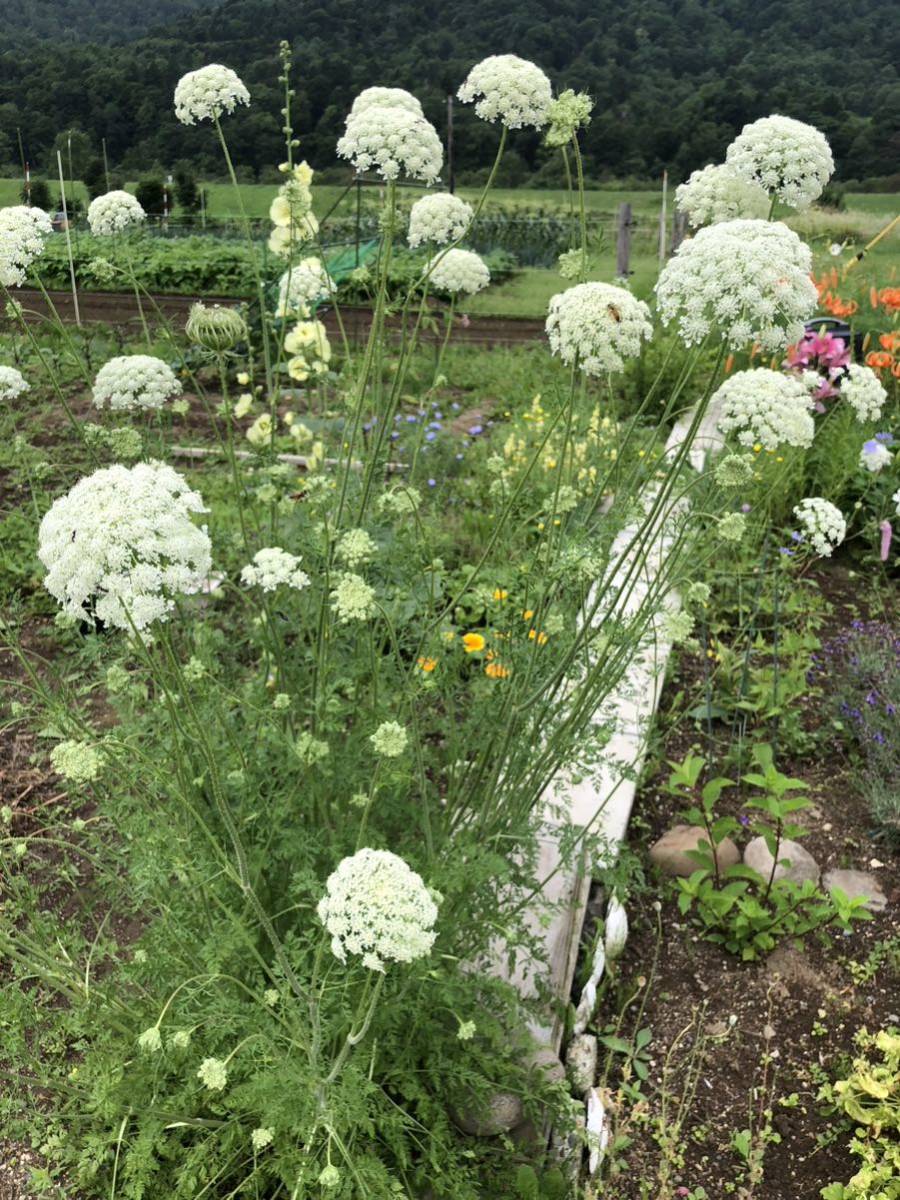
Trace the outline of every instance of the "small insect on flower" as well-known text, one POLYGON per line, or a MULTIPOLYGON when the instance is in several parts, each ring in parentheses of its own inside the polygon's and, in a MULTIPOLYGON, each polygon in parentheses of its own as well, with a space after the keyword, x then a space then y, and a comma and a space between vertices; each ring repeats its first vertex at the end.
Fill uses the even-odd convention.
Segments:
POLYGON ((471 632, 466 634, 462 638, 462 643, 466 653, 473 653, 483 651, 486 645, 486 641, 483 635, 471 632))

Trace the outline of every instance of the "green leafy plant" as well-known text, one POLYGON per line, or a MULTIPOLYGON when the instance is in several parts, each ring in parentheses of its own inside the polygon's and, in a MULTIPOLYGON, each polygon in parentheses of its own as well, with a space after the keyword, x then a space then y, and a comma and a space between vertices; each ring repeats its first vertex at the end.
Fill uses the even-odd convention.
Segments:
POLYGON ((675 879, 679 911, 693 916, 707 937, 748 962, 770 951, 785 937, 799 937, 831 923, 846 929, 853 920, 869 917, 862 900, 845 897, 838 889, 828 897, 809 879, 800 884, 775 875, 783 842, 801 837, 805 829, 793 823, 792 816, 809 805, 799 794, 807 785, 776 770, 770 745, 755 746, 752 758, 759 769, 743 776, 743 782, 753 789, 744 806, 756 814, 756 820, 746 819, 746 825, 731 815, 717 815, 716 806, 723 792, 733 782, 720 776, 700 784, 707 760, 689 753, 680 763, 671 763, 668 791, 692 802, 683 814, 686 821, 705 830, 707 836, 691 854, 699 866, 689 877, 675 879), (724 838, 739 834, 746 826, 754 835, 763 837, 774 862, 767 877, 741 863, 723 868, 718 852, 724 838))

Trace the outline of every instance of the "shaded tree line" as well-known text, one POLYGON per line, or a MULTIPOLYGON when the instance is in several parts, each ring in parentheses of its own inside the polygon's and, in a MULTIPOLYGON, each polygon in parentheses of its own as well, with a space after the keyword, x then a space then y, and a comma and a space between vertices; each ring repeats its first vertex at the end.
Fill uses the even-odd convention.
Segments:
MULTIPOLYGON (((201 173, 222 168, 210 129, 181 126, 174 117, 171 94, 181 73, 214 60, 236 68, 252 92, 253 106, 227 119, 233 157, 253 174, 268 171, 283 157, 277 51, 279 38, 289 39, 295 52, 296 123, 305 157, 318 169, 336 166, 334 147, 354 95, 372 83, 407 87, 421 98, 427 114, 443 133, 447 95, 455 91, 473 63, 490 53, 513 52, 536 61, 548 72, 557 90, 570 86, 590 93, 595 101, 594 118, 583 139, 586 168, 592 178, 657 178, 665 167, 675 180, 719 157, 742 124, 774 111, 816 123, 831 139, 840 177, 859 179, 896 173, 900 162, 898 25, 885 22, 882 0, 659 0, 555 0, 552 8, 539 0, 456 0, 376 0, 362 10, 356 0, 228 0, 216 7, 197 9, 127 43, 103 45, 51 39, 0 54, 0 161, 15 162, 20 129, 27 156, 40 166, 49 158, 60 130, 71 125, 86 134, 96 156, 105 137, 110 162, 132 177, 181 159, 201 173)), ((456 104, 455 169, 475 179, 492 161, 499 131, 456 104)), ((513 136, 501 183, 558 181, 560 171, 535 131, 520 131, 513 136)))

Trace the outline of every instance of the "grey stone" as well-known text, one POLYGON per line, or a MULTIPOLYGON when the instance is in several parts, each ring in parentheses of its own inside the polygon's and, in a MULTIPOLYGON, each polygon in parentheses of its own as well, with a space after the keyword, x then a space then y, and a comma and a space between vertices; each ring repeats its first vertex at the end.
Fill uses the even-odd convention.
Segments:
POLYGON ((825 872, 822 880, 824 888, 828 891, 838 888, 851 899, 864 898, 868 909, 874 912, 883 911, 887 906, 887 898, 876 876, 868 872, 852 869, 833 869, 825 872))
MULTIPOLYGON (((532 1124, 525 1116, 523 1101, 520 1097, 509 1093, 498 1092, 491 1096, 481 1105, 476 1105, 473 1100, 457 1108, 451 1107, 449 1111, 454 1123, 464 1132, 474 1136, 489 1137, 512 1131, 519 1142, 524 1144, 538 1137, 532 1124)), ((565 1080, 565 1070, 557 1054, 548 1046, 536 1046, 527 1053, 526 1064, 532 1073, 542 1075, 544 1079, 535 1079, 535 1084, 552 1084, 565 1080)))
MULTIPOLYGON (((687 852, 697 850, 700 842, 709 840, 705 829, 684 824, 675 826, 669 830, 650 847, 649 855, 651 860, 666 875, 687 877, 700 868, 699 864, 690 857, 687 852)), ((740 853, 735 843, 726 836, 719 844, 716 854, 719 869, 723 870, 740 862, 740 853)))
MULTIPOLYGON (((820 869, 812 855, 799 844, 788 839, 783 839, 778 849, 778 864, 775 868, 774 879, 785 879, 798 885, 808 880, 819 882, 820 869), (784 866, 784 859, 789 861, 784 866)), ((744 851, 744 864, 758 872, 767 882, 772 872, 774 860, 763 836, 753 838, 744 851)))
POLYGON ((580 1096, 595 1084, 598 1056, 598 1045, 596 1037, 585 1032, 572 1039, 566 1051, 566 1067, 573 1091, 580 1096))
POLYGON ((480 1137, 490 1137, 509 1132, 524 1121, 524 1107, 520 1097, 506 1093, 495 1093, 482 1105, 476 1106, 474 1101, 460 1109, 450 1108, 450 1114, 455 1124, 465 1133, 480 1137))

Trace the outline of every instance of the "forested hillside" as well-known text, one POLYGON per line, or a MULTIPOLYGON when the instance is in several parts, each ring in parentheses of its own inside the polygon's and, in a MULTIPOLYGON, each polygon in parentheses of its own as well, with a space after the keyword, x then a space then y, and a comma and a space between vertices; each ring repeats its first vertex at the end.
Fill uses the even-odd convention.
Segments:
MULTIPOLYGON (((407 86, 423 100, 427 114, 443 131, 448 93, 454 92, 473 63, 489 53, 514 52, 541 63, 559 89, 568 85, 591 92, 597 108, 584 142, 589 174, 652 176, 667 166, 676 177, 719 156, 742 123, 774 110, 814 123, 831 138, 841 176, 857 178, 896 172, 900 155, 897 23, 885 22, 883 0, 687 0, 458 0, 372 0, 234 0, 162 23, 151 34, 123 45, 73 44, 52 36, 28 50, 4 52, 0 72, 0 159, 14 159, 17 127, 21 127, 28 156, 41 164, 60 129, 73 126, 87 132, 96 147, 105 136, 111 159, 133 174, 184 157, 209 166, 220 161, 208 129, 188 129, 176 123, 171 104, 172 89, 182 72, 214 60, 237 68, 253 94, 253 108, 228 120, 238 160, 259 169, 278 161, 280 152, 277 46, 280 37, 291 40, 295 54, 298 119, 306 155, 317 167, 334 164, 334 144, 351 101, 360 88, 374 83, 407 86)), ((497 134, 457 104, 456 166, 460 171, 484 167, 492 156, 497 134)), ((540 169, 546 155, 536 134, 516 134, 506 171, 522 177, 540 169)), ((97 12, 123 11, 123 32, 133 0, 96 0, 97 12)), ((38 8, 76 11, 74 1, 52 5, 45 0, 38 8)), ((179 0, 157 0, 159 10, 179 0)))
POLYGON ((137 37, 156 24, 180 16, 205 4, 210 5, 212 0, 0 0, 0 25, 6 45, 36 40, 119 42, 137 37))

